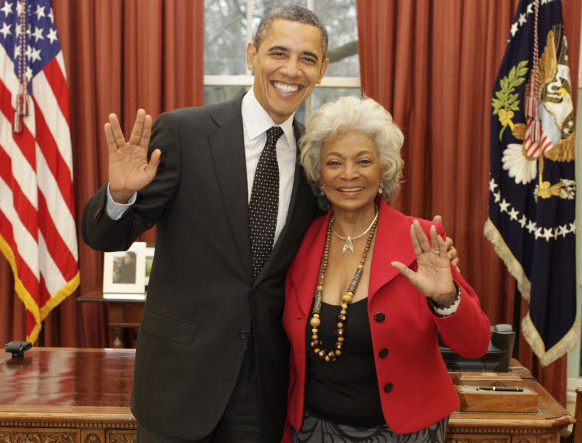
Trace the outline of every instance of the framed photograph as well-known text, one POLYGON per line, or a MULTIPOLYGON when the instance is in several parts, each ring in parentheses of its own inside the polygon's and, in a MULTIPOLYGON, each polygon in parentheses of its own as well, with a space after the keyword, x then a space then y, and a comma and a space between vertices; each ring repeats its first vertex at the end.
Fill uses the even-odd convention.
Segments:
POLYGON ((154 244, 148 243, 144 249, 145 263, 145 283, 146 289, 149 284, 149 280, 153 263, 154 256, 155 250, 154 244))
POLYGON ((127 251, 107 252, 104 254, 103 293, 134 293, 141 294, 145 292, 145 256, 144 251, 146 246, 146 242, 135 242, 127 251))

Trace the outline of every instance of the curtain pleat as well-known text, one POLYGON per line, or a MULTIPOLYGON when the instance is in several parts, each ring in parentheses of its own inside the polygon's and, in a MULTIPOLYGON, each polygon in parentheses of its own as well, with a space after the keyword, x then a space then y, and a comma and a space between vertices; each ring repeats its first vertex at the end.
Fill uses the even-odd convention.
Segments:
MULTIPOLYGON (((402 153, 405 164, 402 192, 392 205, 407 214, 430 219, 437 214, 442 215, 447 233, 453 238, 460 256, 462 273, 480 295, 482 306, 493 323, 513 323, 514 281, 483 235, 483 225, 488 216, 489 130, 492 91, 518 1, 514 0, 467 1, 463 0, 357 0, 360 67, 363 93, 379 102, 388 109, 405 134, 405 141, 402 153)), ((566 358, 542 369, 526 343, 521 338, 519 358, 563 405, 566 400, 566 358)), ((574 89, 577 85, 581 6, 579 0, 563 0, 564 19, 569 46, 569 57, 574 89)), ((527 311, 527 306, 522 302, 522 317, 527 311)))

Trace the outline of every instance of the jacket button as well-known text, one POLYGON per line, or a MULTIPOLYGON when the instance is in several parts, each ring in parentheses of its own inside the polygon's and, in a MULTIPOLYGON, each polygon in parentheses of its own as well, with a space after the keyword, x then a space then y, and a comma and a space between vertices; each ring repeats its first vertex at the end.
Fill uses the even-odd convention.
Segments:
POLYGON ((385 348, 384 348, 380 350, 378 356, 383 359, 387 357, 389 353, 389 351, 385 348))
POLYGON ((248 331, 244 330, 242 330, 239 332, 239 336, 241 340, 246 340, 248 337, 248 331))
POLYGON ((374 316, 375 321, 379 322, 383 322, 385 319, 385 315, 383 312, 379 311, 375 313, 374 316))
POLYGON ((392 383, 388 383, 384 385, 384 392, 389 393, 391 392, 393 388, 393 384, 392 383))

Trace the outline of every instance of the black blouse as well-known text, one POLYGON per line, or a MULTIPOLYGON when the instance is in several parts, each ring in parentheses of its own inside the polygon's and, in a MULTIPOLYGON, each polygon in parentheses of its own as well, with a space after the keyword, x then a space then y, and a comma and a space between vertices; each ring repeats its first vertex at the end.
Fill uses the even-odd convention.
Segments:
MULTIPOLYGON (((346 336, 342 353, 335 362, 328 362, 320 359, 313 351, 311 344, 312 328, 308 321, 306 332, 306 348, 307 354, 305 396, 305 407, 315 416, 328 421, 354 426, 372 426, 386 424, 383 416, 376 373, 371 335, 367 313, 367 298, 349 305, 345 324, 346 336)), ((318 334, 324 349, 331 350, 335 349, 337 321, 336 317, 340 312, 342 307, 323 303, 320 315, 321 323, 318 334)))

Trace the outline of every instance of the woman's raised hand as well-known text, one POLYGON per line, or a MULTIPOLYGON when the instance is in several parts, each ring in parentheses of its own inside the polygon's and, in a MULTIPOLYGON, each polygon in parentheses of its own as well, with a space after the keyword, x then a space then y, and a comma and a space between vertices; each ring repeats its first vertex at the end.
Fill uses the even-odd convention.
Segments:
POLYGON ((415 287, 427 297, 431 299, 439 306, 448 306, 453 302, 456 296, 456 289, 454 285, 446 245, 442 238, 438 236, 434 224, 430 229, 430 243, 418 221, 414 219, 410 233, 413 248, 416 255, 418 268, 415 272, 402 263, 397 261, 392 262, 392 265, 398 269, 415 287))
POLYGON ((126 141, 115 113, 109 115, 109 122, 105 124, 104 129, 109 152, 109 188, 113 200, 118 203, 126 203, 135 192, 142 189, 154 179, 159 164, 161 153, 159 149, 154 150, 148 164, 147 157, 147 151, 151 133, 152 119, 143 109, 139 108, 130 139, 126 141))

